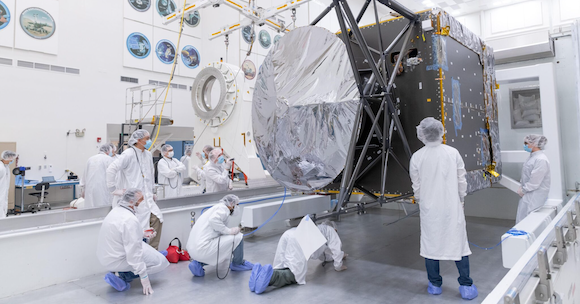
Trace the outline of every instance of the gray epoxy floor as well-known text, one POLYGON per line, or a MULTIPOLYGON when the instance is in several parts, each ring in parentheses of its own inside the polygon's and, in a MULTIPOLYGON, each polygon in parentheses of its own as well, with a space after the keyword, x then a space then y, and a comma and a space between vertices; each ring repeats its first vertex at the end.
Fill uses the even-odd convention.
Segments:
MULTIPOLYGON (((154 292, 153 296, 144 296, 139 281, 134 281, 130 290, 126 292, 117 292, 103 281, 104 273, 82 278, 76 281, 57 285, 0 300, 0 303, 81 303, 85 304, 100 303, 230 303, 345 303, 351 302, 370 303, 480 303, 508 271, 502 267, 500 247, 487 251, 472 246, 471 275, 479 291, 479 297, 472 301, 463 301, 458 293, 457 272, 453 261, 441 261, 441 273, 443 277, 443 294, 435 297, 426 293, 427 281, 423 258, 419 257, 419 240, 420 236, 419 219, 417 215, 402 220, 392 225, 386 225, 405 215, 401 211, 374 208, 364 215, 346 216, 338 225, 344 251, 350 255, 346 262, 348 269, 342 272, 335 272, 331 264, 323 268, 320 261, 310 261, 305 286, 289 286, 276 290, 269 290, 260 296, 248 291, 249 272, 231 272, 227 278, 221 281, 216 278, 214 267, 206 266, 206 276, 202 278, 193 278, 185 262, 170 265, 164 272, 150 276, 154 292)), ((514 221, 477 218, 467 218, 468 234, 470 241, 481 246, 489 247, 497 243, 501 235, 513 226, 514 221)), ((284 230, 279 229, 266 236, 257 236, 245 240, 245 258, 251 262, 272 263, 278 240, 284 230)))

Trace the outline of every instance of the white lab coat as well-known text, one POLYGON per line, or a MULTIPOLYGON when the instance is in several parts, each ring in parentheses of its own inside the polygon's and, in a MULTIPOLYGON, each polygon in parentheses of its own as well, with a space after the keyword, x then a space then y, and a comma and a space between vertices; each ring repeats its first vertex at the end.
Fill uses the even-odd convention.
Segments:
POLYGON ((203 159, 201 159, 201 167, 197 165, 195 165, 193 161, 190 160, 188 164, 189 172, 189 177, 191 178, 199 184, 200 184, 201 188, 204 189, 206 188, 205 173, 203 169, 203 167, 208 165, 208 161, 203 159))
POLYGON ((415 199, 419 201, 421 233, 421 239, 420 256, 435 260, 452 260, 457 261, 471 254, 467 238, 465 217, 462 201, 466 194, 467 187, 465 166, 460 154, 455 148, 439 143, 427 143, 424 147, 413 154, 410 164, 410 173, 415 199))
MULTIPOLYGON (((150 228, 150 217, 151 213, 157 216, 162 223, 163 221, 163 216, 158 206, 153 198, 154 178, 154 170, 151 152, 146 150, 142 151, 137 148, 128 148, 115 160, 110 164, 107 170, 107 186, 109 190, 114 189, 122 189, 136 188, 142 190, 144 197, 144 201, 137 207, 136 214, 144 230, 150 228)), ((118 202, 122 198, 119 196, 114 196, 113 201, 113 208, 116 207, 118 202)))
POLYGON ((109 165, 113 162, 113 158, 102 152, 93 156, 88 159, 84 175, 80 183, 84 188, 84 208, 110 206, 112 203, 113 196, 108 189, 106 181, 106 171, 109 165))
POLYGON ((185 155, 181 157, 180 162, 184 165, 186 169, 183 175, 185 178, 191 178, 190 175, 190 169, 189 165, 191 158, 190 156, 186 155, 185 155))
POLYGON ((169 159, 169 158, 164 157, 160 159, 157 165, 158 170, 158 184, 164 186, 164 198, 178 197, 181 191, 183 180, 182 173, 186 171, 186 166, 178 160, 174 158, 169 159))
MULTIPOLYGON (((291 228, 285 232, 280 239, 277 248, 273 264, 273 269, 280 269, 289 268, 294 275, 298 284, 306 284, 305 278, 308 268, 307 261, 304 257, 304 254, 299 243, 295 237, 295 232, 296 228, 291 228)), ((342 266, 344 253, 341 249, 342 244, 338 235, 334 229, 326 225, 318 225, 318 228, 327 240, 327 242, 311 255, 310 259, 319 259, 325 261, 330 261, 334 260, 334 268, 339 270, 342 266)))
POLYGON ((9 166, 2 163, 0 163, 0 218, 4 218, 7 216, 8 206, 8 200, 10 184, 10 170, 9 166))
POLYGON ((516 223, 520 222, 522 220, 530 213, 544 205, 548 197, 551 183, 550 166, 549 160, 543 151, 537 151, 532 153, 524 165, 522 171, 520 183, 524 196, 520 199, 517 210, 516 223))
POLYGON ((231 187, 231 180, 228 175, 228 171, 224 170, 222 164, 214 163, 210 162, 204 166, 204 170, 206 182, 206 192, 211 193, 220 192, 229 190, 231 187))
POLYGON ((220 202, 206 211, 200 216, 191 230, 188 241, 186 246, 191 258, 199 262, 211 265, 216 265, 218 250, 218 240, 219 242, 219 264, 230 261, 233 250, 239 245, 243 238, 242 232, 235 235, 230 235, 232 228, 228 228, 228 223, 231 217, 229 209, 225 204, 220 202))
POLYGON ((160 253, 152 247, 143 241, 143 229, 134 213, 127 207, 119 206, 112 209, 105 218, 103 222, 99 233, 97 247, 97 256, 100 263, 105 267, 107 271, 116 272, 125 272, 130 271, 142 277, 145 275, 160 272, 170 265, 166 258, 160 253))

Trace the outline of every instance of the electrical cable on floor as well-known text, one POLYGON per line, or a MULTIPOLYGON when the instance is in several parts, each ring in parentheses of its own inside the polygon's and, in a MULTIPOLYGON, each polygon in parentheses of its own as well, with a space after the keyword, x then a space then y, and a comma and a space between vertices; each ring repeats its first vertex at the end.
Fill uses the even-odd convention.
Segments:
POLYGON ((491 247, 482 247, 470 242, 468 243, 476 247, 487 251, 493 249, 497 247, 506 240, 512 236, 519 236, 526 235, 529 239, 529 234, 525 231, 513 229, 511 229, 506 232, 508 234, 510 234, 508 236, 495 245, 491 247))

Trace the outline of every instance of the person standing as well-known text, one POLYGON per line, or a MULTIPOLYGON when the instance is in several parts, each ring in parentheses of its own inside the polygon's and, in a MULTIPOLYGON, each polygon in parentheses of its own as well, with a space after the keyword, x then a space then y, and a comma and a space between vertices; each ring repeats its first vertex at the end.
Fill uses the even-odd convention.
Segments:
POLYGON ((174 158, 174 150, 172 146, 168 144, 164 144, 161 149, 162 159, 160 159, 157 165, 158 167, 158 184, 164 186, 164 197, 167 198, 178 197, 181 191, 183 180, 182 173, 186 171, 186 167, 178 160, 174 158))
MULTIPOLYGON (((149 244, 157 250, 162 230, 163 216, 156 202, 157 198, 154 192, 154 169, 152 155, 148 150, 152 145, 149 132, 142 129, 133 132, 128 142, 129 148, 122 153, 107 169, 107 186, 111 193, 117 190, 122 190, 130 188, 135 188, 141 190, 144 197, 144 202, 136 209, 136 214, 144 230, 152 227, 156 232, 156 236, 151 239, 149 244)), ((113 207, 116 207, 120 197, 116 195, 113 199, 113 207)))
POLYGON ((16 153, 12 151, 6 150, 1 153, 0 158, 1 163, 0 166, 0 218, 6 218, 8 210, 8 199, 10 187, 10 170, 9 166, 17 157, 16 153))
POLYGON ((520 187, 518 193, 521 198, 518 205, 516 220, 516 224, 522 220, 530 213, 544 205, 548 197, 551 183, 550 168, 550 163, 543 151, 547 142, 547 138, 541 135, 530 134, 524 138, 524 150, 530 153, 530 156, 523 166, 520 183, 520 187))
POLYGON ((83 178, 81 180, 80 184, 83 189, 81 195, 85 200, 84 206, 87 208, 109 206, 112 204, 113 195, 108 189, 106 181, 106 172, 109 165, 114 161, 113 157, 115 148, 111 143, 105 143, 99 149, 99 153, 89 158, 87 163, 83 178))
POLYGON ((207 193, 212 193, 225 191, 233 189, 232 185, 232 181, 229 177, 228 171, 225 170, 223 166, 225 159, 221 150, 222 149, 213 149, 209 154, 209 162, 204 166, 204 170, 206 182, 206 187, 207 193))
POLYGON ((428 293, 436 295, 441 294, 442 277, 439 272, 439 260, 451 260, 455 262, 460 275, 458 279, 460 285, 459 290, 462 298, 469 300, 476 298, 479 292, 470 277, 469 262, 468 257, 471 253, 468 243, 464 210, 464 199, 467 189, 466 172, 463 160, 456 149, 442 143, 444 132, 444 128, 441 122, 431 117, 426 117, 417 128, 417 137, 426 145, 413 154, 410 163, 410 174, 415 200, 419 204, 420 212, 421 238, 420 255, 425 258, 425 263, 429 282, 428 287, 428 293))
POLYGON ((190 176, 189 169, 190 171, 189 163, 191 159, 192 150, 192 146, 187 146, 185 149, 185 154, 181 157, 180 162, 184 165, 186 169, 183 180, 183 185, 189 185, 193 180, 190 176))

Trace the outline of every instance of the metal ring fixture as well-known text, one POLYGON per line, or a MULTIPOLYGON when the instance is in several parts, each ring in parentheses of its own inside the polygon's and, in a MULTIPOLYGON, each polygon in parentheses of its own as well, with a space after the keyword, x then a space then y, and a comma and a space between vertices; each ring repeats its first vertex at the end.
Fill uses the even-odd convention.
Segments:
POLYGON ((232 66, 218 61, 203 69, 197 76, 192 87, 192 103, 195 113, 203 122, 211 127, 216 127, 224 123, 230 116, 233 111, 238 99, 238 87, 236 78, 238 67, 232 66), (214 86, 218 86, 219 92, 219 97, 211 93, 215 90, 214 86))

